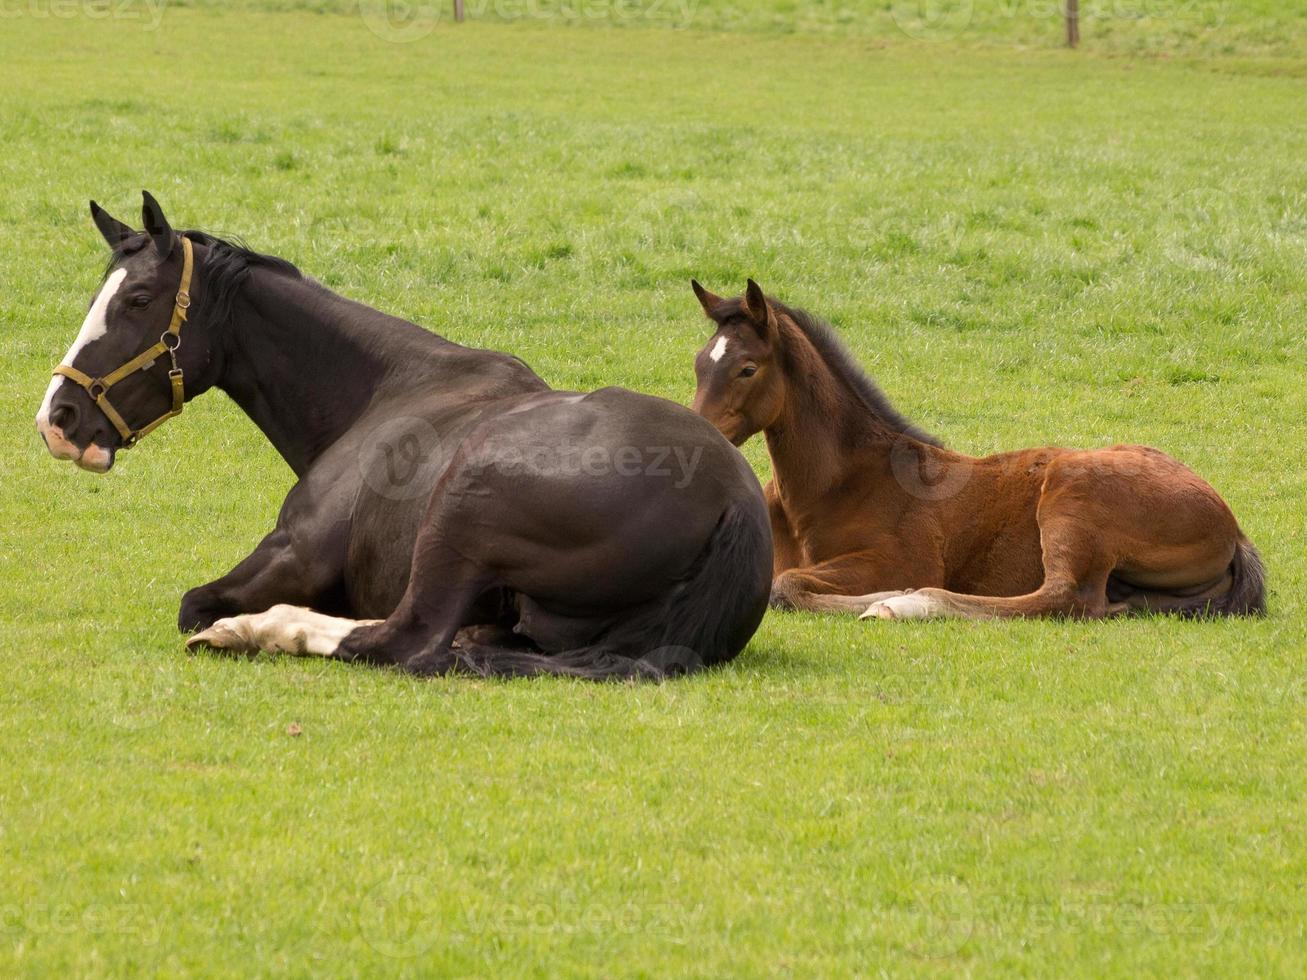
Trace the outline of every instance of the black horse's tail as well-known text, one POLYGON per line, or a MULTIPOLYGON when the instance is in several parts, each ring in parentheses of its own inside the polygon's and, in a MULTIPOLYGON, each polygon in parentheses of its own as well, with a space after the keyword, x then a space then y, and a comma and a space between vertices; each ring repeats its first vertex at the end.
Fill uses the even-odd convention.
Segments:
POLYGON ((760 495, 734 501, 722 516, 688 577, 674 585, 667 595, 616 624, 592 646, 551 654, 473 643, 454 648, 455 670, 485 676, 563 675, 593 680, 664 679, 730 660, 742 650, 758 627, 767 607, 771 581, 772 553, 769 521, 760 495))

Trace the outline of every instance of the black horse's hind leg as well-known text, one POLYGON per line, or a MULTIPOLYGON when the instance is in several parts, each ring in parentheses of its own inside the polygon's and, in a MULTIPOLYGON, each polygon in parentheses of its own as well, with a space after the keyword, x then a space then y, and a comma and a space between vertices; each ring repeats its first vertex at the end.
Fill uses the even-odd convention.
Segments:
POLYGON ((383 622, 359 628, 347 635, 333 655, 338 659, 396 666, 417 674, 441 674, 449 672, 457 662, 451 648, 460 629, 466 626, 502 622, 504 599, 503 590, 494 588, 494 577, 465 552, 471 550, 450 546, 448 522, 454 521, 450 499, 441 493, 433 503, 426 527, 420 533, 414 551, 409 581, 404 595, 392 613, 383 622))
POLYGON ((486 576, 469 564, 460 575, 451 580, 445 577, 438 587, 410 588, 396 610, 384 622, 358 628, 345 637, 334 655, 338 659, 396 666, 411 673, 429 675, 448 673, 458 663, 452 647, 461 628, 485 620, 481 600, 489 584, 486 576))
POLYGON ((303 561, 294 553, 289 534, 280 527, 264 538, 258 547, 226 575, 208 584, 191 589, 184 595, 179 612, 178 628, 185 633, 209 628, 217 619, 241 614, 261 612, 279 604, 316 607, 339 582, 339 570, 303 561))

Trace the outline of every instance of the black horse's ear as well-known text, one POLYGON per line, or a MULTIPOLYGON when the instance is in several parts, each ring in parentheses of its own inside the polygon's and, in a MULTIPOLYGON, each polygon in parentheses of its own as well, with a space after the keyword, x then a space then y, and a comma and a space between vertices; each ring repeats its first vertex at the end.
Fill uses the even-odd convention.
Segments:
POLYGON ((770 305, 767 301, 759 285, 750 278, 747 282, 746 291, 744 297, 744 308, 750 320, 765 340, 776 330, 776 321, 770 305))
POLYGON ((160 258, 166 258, 170 255, 175 244, 175 236, 158 203, 148 191, 142 191, 143 199, 142 217, 145 230, 150 234, 160 258))
POLYGON ((96 226, 108 244, 115 248, 127 239, 136 234, 132 228, 114 218, 101 208, 93 199, 90 203, 90 210, 92 218, 96 226))
POLYGON ((722 298, 705 289, 697 280, 691 279, 691 286, 702 307, 705 314, 708 318, 713 319, 716 308, 723 302, 722 298))

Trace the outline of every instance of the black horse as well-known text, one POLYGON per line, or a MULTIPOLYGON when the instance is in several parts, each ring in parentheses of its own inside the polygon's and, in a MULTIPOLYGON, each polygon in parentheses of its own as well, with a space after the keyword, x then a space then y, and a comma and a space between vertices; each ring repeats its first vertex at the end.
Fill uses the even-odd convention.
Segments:
POLYGON ((112 467, 114 456, 210 387, 225 390, 267 436, 298 477, 269 536, 228 574, 183 596, 178 623, 192 643, 239 651, 275 650, 392 665, 423 675, 461 670, 483 675, 564 674, 589 678, 662 677, 729 660, 745 646, 766 611, 772 561, 768 517, 756 478, 742 456, 705 419, 671 402, 612 387, 586 394, 554 391, 515 356, 468 348, 330 292, 290 264, 200 232, 175 233, 148 192, 139 233, 91 203, 92 218, 114 251, 81 333, 46 394, 36 425, 52 454, 101 473, 112 467))

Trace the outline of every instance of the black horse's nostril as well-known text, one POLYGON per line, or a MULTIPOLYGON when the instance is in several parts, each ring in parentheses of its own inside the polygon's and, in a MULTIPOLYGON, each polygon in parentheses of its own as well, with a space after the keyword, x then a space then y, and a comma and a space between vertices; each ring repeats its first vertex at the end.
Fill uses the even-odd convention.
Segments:
POLYGON ((51 424, 65 432, 69 431, 76 422, 77 416, 75 407, 69 404, 62 404, 52 408, 49 418, 51 424))

